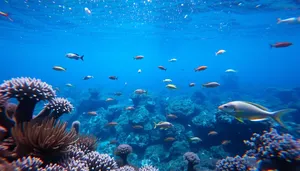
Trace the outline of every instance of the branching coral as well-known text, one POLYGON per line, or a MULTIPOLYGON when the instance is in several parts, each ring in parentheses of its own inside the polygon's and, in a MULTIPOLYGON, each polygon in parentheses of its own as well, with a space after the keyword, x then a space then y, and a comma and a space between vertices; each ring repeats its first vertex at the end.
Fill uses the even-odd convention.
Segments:
POLYGON ((160 170, 151 165, 145 165, 147 166, 143 166, 143 167, 138 170, 140 171, 158 171, 160 170))
POLYGON ((17 123, 27 122, 31 120, 32 118, 32 114, 37 103, 38 102, 42 100, 50 100, 55 97, 55 92, 50 85, 38 79, 26 77, 23 77, 19 78, 14 78, 10 80, 4 82, 1 86, 1 90, 3 95, 10 98, 16 98, 19 102, 19 104, 16 111, 16 115, 15 115, 17 123))
POLYGON ((50 100, 48 104, 46 104, 44 108, 34 119, 36 121, 42 120, 47 117, 54 117, 52 118, 57 119, 61 116, 66 113, 71 113, 74 107, 73 106, 67 99, 61 98, 54 98, 50 100))
POLYGON ((252 170, 252 169, 248 163, 246 159, 239 156, 235 156, 237 157, 228 157, 224 159, 218 161, 216 165, 216 167, 217 171, 228 171, 226 170, 235 171, 247 171, 252 170))
POLYGON ((24 157, 19 159, 16 161, 12 162, 12 166, 13 166, 17 169, 15 170, 26 171, 34 171, 38 170, 38 168, 44 163, 38 158, 34 158, 36 157, 27 156, 29 157, 24 157))
POLYGON ((114 159, 107 154, 99 154, 98 152, 94 152, 94 151, 85 155, 83 158, 86 162, 88 166, 90 171, 108 171, 113 170, 118 168, 117 165, 117 164, 114 159))
POLYGON ((122 167, 121 167, 116 171, 135 171, 135 168, 131 166, 127 165, 122 167))
POLYGON ((82 160, 79 160, 74 158, 70 158, 70 159, 64 161, 61 165, 62 166, 68 171, 88 171, 89 169, 87 165, 86 161, 82 160))
POLYGON ((199 164, 200 164, 200 160, 197 154, 196 154, 192 152, 186 152, 183 156, 183 157, 185 161, 188 165, 188 171, 195 171, 195 166, 199 164))
POLYGON ((127 144, 120 144, 115 151, 115 155, 120 157, 122 160, 122 166, 127 165, 128 165, 127 156, 131 153, 132 153, 133 150, 131 146, 127 144))
POLYGON ((30 154, 30 155, 42 158, 45 163, 46 163, 58 160, 65 154, 68 152, 68 146, 74 144, 77 139, 76 133, 73 129, 71 132, 66 132, 66 123, 60 123, 59 120, 56 124, 53 118, 49 120, 44 120, 41 124, 29 122, 24 123, 22 128, 22 124, 18 124, 12 129, 12 133, 17 145, 17 154, 21 157, 30 154))
POLYGON ((78 141, 73 145, 75 146, 79 149, 85 153, 83 154, 86 154, 92 151, 95 151, 97 149, 98 141, 96 137, 89 135, 81 135, 83 136, 79 136, 78 141))
POLYGON ((264 131, 264 134, 262 135, 254 133, 252 138, 248 141, 244 141, 246 145, 248 145, 251 149, 245 153, 246 155, 255 157, 261 160, 262 164, 264 161, 272 164, 274 168, 281 170, 287 170, 291 171, 299 169, 300 163, 300 143, 298 139, 298 141, 292 136, 288 134, 279 135, 275 129, 272 128, 270 132, 264 131))

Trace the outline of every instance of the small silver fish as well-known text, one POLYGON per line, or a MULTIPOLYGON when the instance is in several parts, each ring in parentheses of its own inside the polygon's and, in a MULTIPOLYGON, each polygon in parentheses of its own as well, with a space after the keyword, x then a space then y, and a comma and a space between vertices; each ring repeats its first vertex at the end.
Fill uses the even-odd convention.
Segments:
POLYGON ((88 75, 84 77, 83 80, 88 80, 94 78, 93 76, 88 75))
POLYGON ((67 53, 66 56, 68 58, 77 60, 81 59, 83 62, 84 58, 83 60, 84 56, 84 55, 81 56, 75 53, 67 53))
POLYGON ((66 71, 66 69, 60 66, 55 66, 54 65, 53 70, 60 71, 66 71))

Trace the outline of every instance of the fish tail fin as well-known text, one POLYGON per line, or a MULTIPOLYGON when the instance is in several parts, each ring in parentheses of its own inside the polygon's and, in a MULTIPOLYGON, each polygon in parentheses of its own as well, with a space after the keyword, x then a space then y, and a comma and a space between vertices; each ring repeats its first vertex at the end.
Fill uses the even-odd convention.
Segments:
POLYGON ((277 18, 277 24, 280 24, 282 22, 281 18, 277 18))
POLYGON ((285 127, 285 126, 282 121, 281 118, 282 116, 288 113, 296 111, 296 109, 285 109, 281 110, 273 112, 272 118, 279 124, 284 127, 285 127))
POLYGON ((83 62, 84 60, 84 56, 83 54, 80 58, 83 62))
POLYGON ((154 122, 154 129, 156 129, 157 125, 154 121, 153 124, 154 122))

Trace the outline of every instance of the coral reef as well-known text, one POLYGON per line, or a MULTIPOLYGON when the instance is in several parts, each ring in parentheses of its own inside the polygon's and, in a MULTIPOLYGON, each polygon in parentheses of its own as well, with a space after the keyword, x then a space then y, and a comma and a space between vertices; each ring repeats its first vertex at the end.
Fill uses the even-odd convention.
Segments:
POLYGON ((97 152, 93 151, 85 155, 83 158, 86 162, 90 171, 108 171, 119 168, 118 167, 117 164, 112 157, 111 157, 107 154, 101 154, 97 152))
POLYGON ((122 160, 121 164, 119 165, 121 166, 128 165, 127 156, 131 153, 132 153, 133 150, 131 146, 127 144, 120 144, 115 151, 115 155, 120 157, 122 160))
POLYGON ((186 152, 183 156, 183 157, 185 161, 188 165, 188 169, 186 170, 190 171, 194 171, 196 170, 195 167, 197 165, 200 163, 200 160, 198 156, 196 156, 198 155, 192 152, 186 152))
POLYGON ((219 171, 228 171, 226 170, 235 171, 246 171, 253 170, 253 168, 248 164, 246 159, 239 156, 234 156, 236 157, 227 157, 224 159, 218 161, 216 165, 216 170, 219 171))

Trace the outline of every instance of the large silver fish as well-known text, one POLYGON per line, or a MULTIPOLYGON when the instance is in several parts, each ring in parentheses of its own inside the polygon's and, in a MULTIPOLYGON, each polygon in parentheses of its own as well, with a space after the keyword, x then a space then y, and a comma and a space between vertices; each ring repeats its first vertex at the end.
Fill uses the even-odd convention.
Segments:
POLYGON ((84 56, 85 55, 80 56, 79 54, 73 53, 67 53, 66 56, 68 58, 77 60, 81 59, 83 62, 84 58, 83 60, 84 56))
POLYGON ((268 119, 271 118, 273 119, 282 126, 285 127, 282 121, 281 120, 281 116, 287 113, 293 112, 297 110, 293 109, 284 109, 272 112, 270 111, 266 108, 258 104, 252 103, 253 102, 237 101, 233 101, 228 103, 227 103, 220 106, 218 108, 223 111, 233 116, 238 120, 242 122, 243 122, 243 118, 247 119, 251 121, 263 121, 268 119))

